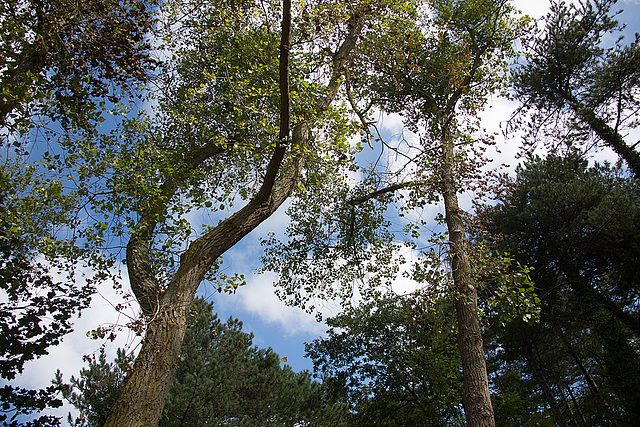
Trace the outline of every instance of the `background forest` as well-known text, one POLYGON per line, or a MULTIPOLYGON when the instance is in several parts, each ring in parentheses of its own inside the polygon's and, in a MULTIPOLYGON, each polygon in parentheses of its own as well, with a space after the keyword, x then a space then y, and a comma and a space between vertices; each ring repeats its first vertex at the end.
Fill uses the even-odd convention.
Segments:
POLYGON ((361 426, 580 426, 635 425, 640 417, 640 190, 639 116, 640 68, 637 4, 607 0, 550 3, 547 15, 537 22, 508 0, 365 0, 361 2, 241 0, 230 1, 150 0, 30 1, 10 0, 1 4, 0 168, 0 424, 4 426, 201 426, 206 425, 361 426), (86 336, 81 367, 54 354, 75 336, 86 336), (309 331, 305 338, 273 332, 272 316, 309 331), (242 331, 248 300, 268 317, 248 318, 254 333, 242 331), (297 361, 303 341, 307 362, 297 361), (43 366, 61 367, 55 375, 43 366))

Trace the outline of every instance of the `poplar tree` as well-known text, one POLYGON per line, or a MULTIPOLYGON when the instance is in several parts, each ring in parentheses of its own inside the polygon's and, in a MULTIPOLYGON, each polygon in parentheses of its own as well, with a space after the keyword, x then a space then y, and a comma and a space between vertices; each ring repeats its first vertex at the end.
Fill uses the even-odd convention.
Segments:
MULTIPOLYGON (((390 284, 402 261, 394 254, 398 247, 383 215, 390 201, 399 201, 405 212, 424 207, 439 200, 443 202, 448 241, 449 291, 454 295, 458 326, 458 340, 463 374, 465 415, 469 426, 494 426, 494 421, 477 302, 477 291, 482 273, 472 265, 465 216, 459 204, 458 193, 479 182, 482 145, 492 139, 479 131, 478 112, 485 107, 489 96, 506 86, 505 67, 514 54, 512 44, 521 33, 524 21, 516 19, 508 1, 427 1, 427 10, 416 8, 410 17, 390 16, 376 34, 370 34, 348 65, 347 82, 351 103, 365 126, 369 124, 368 109, 374 105, 388 113, 400 113, 407 128, 417 134, 417 139, 397 148, 382 140, 381 158, 386 155, 391 168, 376 163, 365 179, 353 186, 344 182, 324 180, 326 190, 322 196, 305 195, 291 211, 293 223, 289 230, 289 243, 270 242, 266 267, 282 274, 279 284, 294 304, 305 298, 312 300, 319 297, 348 297, 353 294, 353 278, 363 278, 372 291, 368 292, 366 284, 358 287, 358 295, 375 295, 381 286, 390 284), (342 292, 328 289, 337 277, 343 283, 342 292), (307 288, 301 293, 294 288, 303 282, 307 288), (408 197, 403 205, 399 197, 408 197), (397 193, 405 188, 408 194, 397 193)), ((443 279, 439 267, 418 262, 414 277, 426 281, 443 279)), ((408 241, 419 236, 422 224, 407 224, 408 241)), ((423 259, 440 261, 436 252, 426 251, 423 259)))
MULTIPOLYGON (((221 255, 273 214, 312 171, 344 167, 351 152, 346 140, 351 128, 342 108, 331 107, 340 89, 346 61, 369 19, 391 5, 365 2, 354 5, 323 1, 301 4, 241 0, 230 3, 216 2, 166 2, 162 14, 167 31, 159 39, 168 58, 163 72, 155 82, 157 89, 149 92, 149 112, 140 109, 139 115, 122 118, 113 131, 78 140, 69 138, 60 143, 65 156, 48 155, 46 165, 74 183, 84 199, 85 226, 79 237, 126 264, 131 291, 142 311, 142 319, 131 324, 144 334, 142 346, 121 396, 112 409, 105 425, 157 425, 171 385, 188 319, 189 308, 200 284, 207 279, 218 289, 232 292, 244 282, 242 277, 228 277, 218 271, 221 255), (196 211, 207 212, 214 218, 204 224, 189 221, 187 215, 196 211)), ((93 335, 110 338, 115 331, 100 329, 93 335)))

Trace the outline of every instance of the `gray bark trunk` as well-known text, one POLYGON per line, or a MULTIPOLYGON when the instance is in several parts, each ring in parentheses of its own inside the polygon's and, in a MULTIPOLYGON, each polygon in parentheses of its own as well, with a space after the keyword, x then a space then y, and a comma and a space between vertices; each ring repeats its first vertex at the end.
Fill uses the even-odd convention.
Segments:
POLYGON ((454 288, 457 295, 456 302, 456 310, 458 325, 458 344, 462 360, 465 415, 468 427, 495 427, 494 415, 489 390, 488 378, 482 338, 477 309, 477 292, 474 281, 469 256, 469 247, 466 235, 466 228, 458 202, 453 152, 453 144, 448 141, 443 141, 442 176, 443 194, 450 249, 450 258, 454 288))

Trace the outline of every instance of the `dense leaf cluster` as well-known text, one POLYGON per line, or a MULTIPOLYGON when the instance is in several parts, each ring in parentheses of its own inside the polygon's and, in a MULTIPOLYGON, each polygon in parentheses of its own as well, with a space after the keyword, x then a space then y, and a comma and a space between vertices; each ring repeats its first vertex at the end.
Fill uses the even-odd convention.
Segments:
POLYGON ((371 301, 327 320, 330 329, 327 338, 318 339, 307 345, 307 354, 314 362, 314 375, 321 378, 330 396, 349 403, 351 410, 349 425, 366 426, 372 425, 389 426, 443 426, 464 425, 461 405, 462 389, 459 355, 455 346, 456 324, 450 300, 417 293, 371 301))
MULTIPOLYGON (((70 226, 72 222, 67 215, 66 209, 74 203, 73 199, 61 194, 59 184, 37 175, 34 170, 18 162, 7 161, 0 168, 0 275, 2 298, 0 305, 0 332, 3 338, 0 344, 0 379, 11 381, 22 373, 26 362, 48 354, 50 346, 60 343, 63 336, 72 331, 72 318, 89 305, 92 288, 88 285, 77 284, 71 277, 65 277, 86 254, 68 242, 56 240, 52 230, 63 225, 70 226), (58 277, 53 274, 57 269, 58 277)), ((6 384, 0 390, 0 420, 11 426, 18 415, 39 412, 49 406, 61 406, 57 388, 51 387, 41 390, 29 390, 6 384)), ((44 416, 43 421, 55 423, 55 418, 44 416)))
POLYGON ((39 121, 38 116, 57 121, 65 128, 79 127, 90 132, 103 112, 101 106, 107 101, 117 103, 123 94, 136 92, 138 83, 146 81, 154 61, 149 57, 150 45, 146 36, 153 24, 153 10, 156 6, 154 1, 134 0, 115 1, 109 0, 95 0, 79 2, 66 0, 34 1, 9 0, 0 4, 0 51, 2 51, 0 81, 2 92, 0 99, 0 128, 11 134, 16 131, 21 135, 39 121))

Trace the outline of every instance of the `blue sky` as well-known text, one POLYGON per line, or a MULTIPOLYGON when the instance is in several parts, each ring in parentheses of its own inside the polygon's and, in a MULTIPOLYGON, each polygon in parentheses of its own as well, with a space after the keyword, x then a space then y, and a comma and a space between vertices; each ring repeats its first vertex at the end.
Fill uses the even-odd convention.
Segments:
MULTIPOLYGON (((323 324, 316 322, 315 317, 297 308, 284 306, 273 293, 274 276, 269 274, 257 275, 255 270, 260 267, 260 258, 262 251, 259 240, 271 231, 282 237, 288 221, 285 211, 287 203, 279 211, 225 254, 223 268, 227 274, 244 274, 247 279, 247 285, 238 289, 235 295, 220 294, 210 286, 201 285, 199 294, 212 299, 219 317, 224 320, 230 316, 236 317, 243 321, 244 331, 254 333, 254 345, 261 347, 271 347, 282 357, 287 357, 287 363, 296 371, 313 368, 311 361, 304 358, 304 344, 323 335, 325 328, 323 324)), ((118 319, 113 306, 119 302, 119 298, 107 283, 94 298, 91 309, 87 310, 76 323, 76 331, 65 338, 62 344, 52 350, 50 355, 28 364, 24 375, 13 383, 28 387, 42 387, 48 385, 56 369, 60 368, 67 380, 71 374, 76 375, 83 366, 82 355, 97 352, 102 342, 89 340, 85 335, 88 330, 107 323, 124 322, 122 318, 118 319)), ((483 115, 483 125, 490 130, 500 130, 500 123, 508 118, 516 105, 502 99, 495 98, 483 115)), ((627 24, 629 33, 640 32, 640 0, 619 1, 618 7, 627 10, 619 19, 627 24)), ((514 155, 518 147, 517 137, 508 141, 499 135, 497 144, 501 154, 493 153, 496 163, 515 163, 514 155)), ((549 7, 547 1, 520 0, 513 3, 525 13, 537 18, 543 15, 549 7)), ((107 343, 107 353, 113 356, 116 348, 126 346, 136 351, 138 340, 124 330, 114 343, 107 343)), ((401 121, 396 117, 387 117, 383 123, 385 134, 389 136, 401 133, 401 121)), ((328 305, 322 309, 325 315, 337 314, 341 308, 336 305, 328 305)), ((70 408, 66 406, 62 411, 52 411, 58 415, 65 415, 70 408)), ((134 317, 138 309, 132 306, 128 313, 134 317)), ((398 289, 411 287, 406 283, 398 283, 398 289)), ((435 214, 441 209, 435 205, 429 212, 435 214)), ((368 148, 364 155, 377 155, 368 148)), ((124 278, 126 283, 126 271, 123 271, 124 278)))

